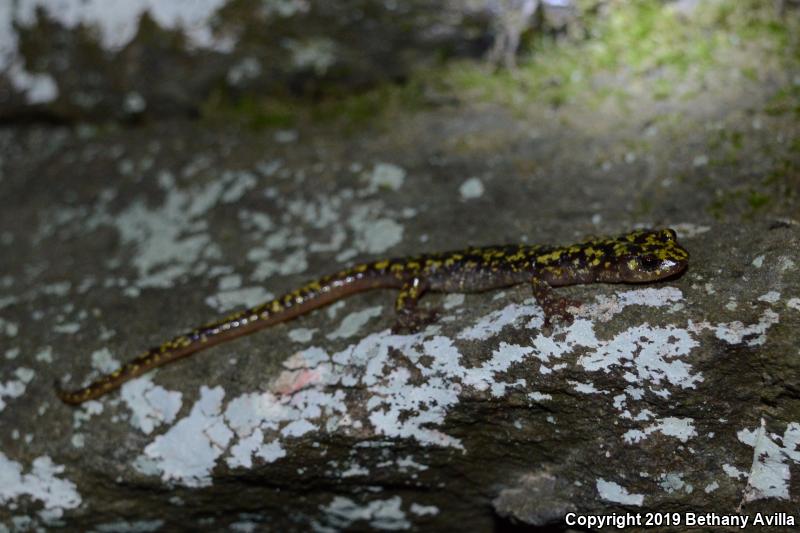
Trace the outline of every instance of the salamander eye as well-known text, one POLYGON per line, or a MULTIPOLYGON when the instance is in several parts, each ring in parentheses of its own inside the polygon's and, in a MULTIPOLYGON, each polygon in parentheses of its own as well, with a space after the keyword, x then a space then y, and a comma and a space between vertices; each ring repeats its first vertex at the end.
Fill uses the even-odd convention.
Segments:
POLYGON ((670 229, 664 229, 662 232, 662 236, 663 236, 665 241, 674 242, 677 240, 677 236, 674 230, 670 229))

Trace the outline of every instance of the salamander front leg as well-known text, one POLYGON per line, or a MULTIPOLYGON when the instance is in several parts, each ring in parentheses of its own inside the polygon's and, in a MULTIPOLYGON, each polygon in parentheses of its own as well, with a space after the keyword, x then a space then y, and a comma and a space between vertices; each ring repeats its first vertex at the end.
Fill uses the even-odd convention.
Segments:
POLYGON ((420 309, 417 304, 422 296, 428 289, 427 283, 420 278, 415 278, 402 286, 396 300, 395 309, 397 316, 397 322, 392 329, 393 333, 412 333, 418 331, 425 326, 435 321, 437 317, 436 311, 429 311, 420 309))
POLYGON ((539 278, 533 277, 531 283, 534 297, 542 308, 544 313, 544 327, 549 328, 552 324, 554 318, 568 325, 572 323, 574 319, 573 315, 567 311, 567 307, 580 305, 580 302, 564 298, 558 296, 550 285, 539 278))

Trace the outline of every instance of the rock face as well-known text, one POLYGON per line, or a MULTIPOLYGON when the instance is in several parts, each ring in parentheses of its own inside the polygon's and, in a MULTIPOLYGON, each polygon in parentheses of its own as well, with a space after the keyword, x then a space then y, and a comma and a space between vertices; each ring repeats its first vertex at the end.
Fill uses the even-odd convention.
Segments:
POLYGON ((462 2, 346 0, 339 2, 288 0, 258 2, 214 0, 164 3, 132 0, 117 10, 101 2, 22 0, 0 11, 0 119, 8 120, 33 115, 65 120, 133 119, 196 116, 211 97, 236 99, 248 97, 336 95, 407 77, 412 68, 429 65, 448 57, 480 54, 487 46, 489 14, 482 2, 472 6, 462 2))
MULTIPOLYGON (((713 512, 789 510, 800 420, 793 406, 800 298, 797 270, 800 233, 792 222, 741 227, 693 220, 688 213, 668 217, 692 255, 690 271, 678 279, 649 286, 584 286, 561 291, 584 302, 573 323, 543 333, 541 311, 526 287, 485 295, 426 297, 442 313, 439 322, 416 335, 393 335, 390 293, 365 294, 295 321, 210 350, 126 385, 122 391, 74 410, 59 403, 52 390, 53 379, 77 385, 168 336, 239 305, 255 303, 356 258, 375 257, 517 238, 565 242, 575 239, 575 229, 551 225, 549 209, 571 209, 545 200, 556 192, 518 177, 487 178, 481 197, 458 200, 464 174, 426 166, 427 154, 390 150, 362 140, 358 159, 343 167, 336 154, 345 146, 313 141, 282 145, 253 136, 177 128, 82 138, 64 131, 30 130, 4 133, 2 327, 2 458, 4 522, 58 524, 76 528, 141 528, 261 526, 280 529, 447 528, 455 516, 486 531, 498 517, 538 526, 559 521, 568 513, 704 509, 713 512), (521 222, 518 217, 538 195, 541 214, 521 222), (492 227, 479 224, 484 207, 492 210, 492 227)), ((613 230, 631 227, 617 209, 607 211, 613 230)))
POLYGON ((590 113, 572 99, 515 113, 477 98, 387 118, 347 134, 330 125, 259 131, 186 120, 158 121, 138 128, 15 124, 0 132, 0 533, 61 527, 65 531, 300 531, 597 528, 589 514, 627 521, 630 531, 643 530, 650 519, 660 530, 689 531, 712 524, 796 526, 800 431, 798 333, 800 326, 800 213, 793 185, 799 165, 795 64, 772 61, 767 53, 750 58, 762 69, 742 77, 744 58, 731 58, 703 73, 704 92, 672 99, 632 89, 617 112, 605 106, 590 113), (573 243, 591 234, 613 234, 644 226, 674 228, 691 255, 689 269, 678 278, 647 285, 587 285, 557 289, 576 304, 573 321, 544 328, 542 311, 526 285, 482 294, 427 294, 422 305, 439 311, 439 320, 416 334, 393 334, 393 292, 379 291, 358 295, 285 324, 209 349, 126 384, 121 390, 75 409, 58 402, 52 383, 79 386, 167 338, 243 306, 256 304, 355 261, 508 242, 573 243))
POLYGON ((559 32, 576 19, 577 8, 571 1, 421 0, 386 2, 378 0, 267 0, 263 1, 219 0, 162 2, 128 0, 119 6, 97 1, 71 0, 19 0, 0 8, 0 120, 47 119, 65 122, 118 120, 132 122, 158 119, 195 117, 219 104, 233 102, 245 107, 266 98, 300 98, 302 102, 357 93, 384 83, 403 81, 416 71, 434 67, 451 58, 482 56, 497 35, 512 37, 517 44, 499 52, 512 62, 521 34, 535 27, 559 32), (534 6, 535 17, 522 4, 534 6))

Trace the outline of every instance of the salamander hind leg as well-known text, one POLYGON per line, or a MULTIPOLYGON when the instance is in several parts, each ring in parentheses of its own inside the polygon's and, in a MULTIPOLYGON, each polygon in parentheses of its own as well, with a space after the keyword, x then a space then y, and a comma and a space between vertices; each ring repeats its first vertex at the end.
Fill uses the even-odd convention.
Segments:
POLYGON ((392 329, 392 333, 412 333, 418 331, 427 325, 435 321, 438 315, 437 311, 420 309, 417 304, 422 296, 428 289, 427 284, 419 278, 415 278, 402 286, 396 300, 395 309, 397 317, 397 321, 395 325, 392 329))
POLYGON ((542 308, 544 313, 544 328, 550 328, 553 324, 553 320, 569 325, 574 321, 574 317, 566 308, 580 305, 580 302, 568 299, 558 296, 550 285, 537 277, 532 277, 531 282, 534 297, 542 308))

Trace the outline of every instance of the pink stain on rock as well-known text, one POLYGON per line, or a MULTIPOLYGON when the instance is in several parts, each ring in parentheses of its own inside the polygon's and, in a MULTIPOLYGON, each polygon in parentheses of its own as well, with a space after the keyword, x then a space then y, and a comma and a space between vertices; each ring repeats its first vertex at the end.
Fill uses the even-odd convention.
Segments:
POLYGON ((274 384, 273 390, 276 394, 285 395, 291 395, 304 388, 322 381, 322 376, 320 371, 316 369, 303 369, 301 370, 283 371, 278 377, 274 384))

